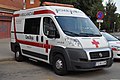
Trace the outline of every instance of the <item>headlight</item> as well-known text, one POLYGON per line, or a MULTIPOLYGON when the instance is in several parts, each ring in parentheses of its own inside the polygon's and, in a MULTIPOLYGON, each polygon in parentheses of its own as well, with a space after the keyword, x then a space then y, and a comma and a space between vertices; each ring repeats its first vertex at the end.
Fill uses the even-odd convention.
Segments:
POLYGON ((82 47, 81 44, 78 39, 68 38, 68 37, 64 40, 66 40, 66 43, 67 41, 70 46, 82 47))

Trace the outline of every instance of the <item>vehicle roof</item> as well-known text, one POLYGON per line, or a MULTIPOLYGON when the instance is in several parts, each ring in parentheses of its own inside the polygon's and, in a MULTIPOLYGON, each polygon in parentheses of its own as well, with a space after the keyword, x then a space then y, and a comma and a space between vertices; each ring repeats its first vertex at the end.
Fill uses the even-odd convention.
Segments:
MULTIPOLYGON (((17 11, 13 14, 21 14, 19 15, 24 14, 26 14, 32 12, 30 13, 34 13, 36 11, 45 10, 49 10, 53 12, 55 14, 53 15, 60 16, 72 16, 81 17, 88 18, 85 13, 80 10, 79 10, 75 8, 64 7, 58 6, 40 6, 42 7, 38 7, 24 10, 17 11)), ((48 12, 47 14, 49 14, 48 12)))

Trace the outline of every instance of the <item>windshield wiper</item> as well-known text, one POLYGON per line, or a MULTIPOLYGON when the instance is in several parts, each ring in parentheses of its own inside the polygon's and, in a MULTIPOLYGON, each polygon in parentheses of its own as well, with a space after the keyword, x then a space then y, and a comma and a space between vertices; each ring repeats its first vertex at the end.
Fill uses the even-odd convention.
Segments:
POLYGON ((78 34, 70 31, 64 30, 63 31, 67 34, 68 34, 72 36, 76 36, 85 37, 90 37, 97 36, 101 36, 103 35, 97 34, 86 33, 82 33, 78 34))
POLYGON ((63 30, 64 32, 70 35, 75 36, 79 36, 79 34, 69 31, 65 30, 63 30))
POLYGON ((94 34, 88 33, 81 33, 78 35, 86 37, 97 36, 103 36, 99 34, 94 34))
POLYGON ((100 34, 91 34, 89 35, 98 36, 103 36, 100 34))

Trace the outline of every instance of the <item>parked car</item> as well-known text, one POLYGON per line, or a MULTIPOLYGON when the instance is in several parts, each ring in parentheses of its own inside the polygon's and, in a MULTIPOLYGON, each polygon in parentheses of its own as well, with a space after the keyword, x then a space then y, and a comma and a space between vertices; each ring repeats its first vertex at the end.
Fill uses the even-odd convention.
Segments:
POLYGON ((116 59, 120 59, 120 40, 116 37, 110 34, 105 32, 101 32, 101 34, 105 37, 109 44, 109 45, 111 48, 113 52, 113 58, 116 59))

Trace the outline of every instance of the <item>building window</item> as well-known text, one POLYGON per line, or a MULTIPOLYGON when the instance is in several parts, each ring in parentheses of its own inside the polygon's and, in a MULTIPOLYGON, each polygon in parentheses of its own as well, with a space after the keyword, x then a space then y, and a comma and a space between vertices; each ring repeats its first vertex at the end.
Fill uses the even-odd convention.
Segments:
POLYGON ((30 4, 34 4, 35 0, 30 0, 30 4))
POLYGON ((30 19, 25 19, 25 26, 24 33, 26 34, 30 34, 39 35, 40 27, 40 22, 41 18, 28 18, 30 19))

